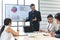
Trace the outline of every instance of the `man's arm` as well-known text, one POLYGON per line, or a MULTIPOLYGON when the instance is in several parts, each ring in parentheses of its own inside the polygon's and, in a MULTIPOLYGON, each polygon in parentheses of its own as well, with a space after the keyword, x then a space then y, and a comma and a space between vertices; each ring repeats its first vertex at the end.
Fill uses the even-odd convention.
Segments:
POLYGON ((39 11, 37 17, 38 15, 38 19, 36 20, 40 21, 42 20, 41 17, 41 13, 39 11))
POLYGON ((25 19, 24 17, 23 21, 25 22, 30 21, 30 13, 29 11, 28 17, 25 19))
POLYGON ((26 20, 27 21, 25 22, 30 21, 30 11, 28 17, 26 20))

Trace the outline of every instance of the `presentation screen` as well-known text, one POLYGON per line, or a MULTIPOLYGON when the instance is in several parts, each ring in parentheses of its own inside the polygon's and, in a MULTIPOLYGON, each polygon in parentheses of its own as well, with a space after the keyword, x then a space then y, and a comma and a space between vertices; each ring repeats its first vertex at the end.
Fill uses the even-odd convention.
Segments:
POLYGON ((23 19, 27 19, 29 15, 28 16, 29 12, 30 10, 31 12, 30 6, 28 5, 14 5, 9 4, 5 5, 5 12, 6 16, 5 14, 6 18, 10 18, 13 22, 18 22, 16 21, 23 22, 23 19))

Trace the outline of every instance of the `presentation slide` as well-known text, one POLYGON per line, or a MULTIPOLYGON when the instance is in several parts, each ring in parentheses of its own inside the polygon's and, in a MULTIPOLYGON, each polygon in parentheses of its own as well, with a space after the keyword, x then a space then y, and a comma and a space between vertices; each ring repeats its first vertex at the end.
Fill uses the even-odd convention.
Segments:
POLYGON ((9 4, 5 5, 5 12, 6 16, 5 14, 6 18, 10 18, 13 22, 18 22, 16 21, 23 22, 23 19, 28 19, 29 14, 28 16, 29 12, 30 10, 31 12, 30 6, 28 5, 14 5, 9 4))

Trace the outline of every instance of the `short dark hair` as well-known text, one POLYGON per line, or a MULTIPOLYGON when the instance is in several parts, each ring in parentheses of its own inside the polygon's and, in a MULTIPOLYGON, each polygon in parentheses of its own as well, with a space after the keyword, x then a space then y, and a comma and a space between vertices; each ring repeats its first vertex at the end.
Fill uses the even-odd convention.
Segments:
POLYGON ((53 15, 51 14, 50 14, 46 17, 48 18, 52 17, 53 19, 53 15))
POLYGON ((60 22, 60 13, 58 13, 55 15, 55 19, 58 19, 60 22))
POLYGON ((31 4, 30 7, 35 6, 35 4, 31 4))

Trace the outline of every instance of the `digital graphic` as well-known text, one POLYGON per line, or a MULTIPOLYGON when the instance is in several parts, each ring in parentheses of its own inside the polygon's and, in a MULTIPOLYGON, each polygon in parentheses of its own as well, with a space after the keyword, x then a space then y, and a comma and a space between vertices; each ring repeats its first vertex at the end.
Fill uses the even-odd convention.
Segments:
POLYGON ((16 21, 23 22, 23 19, 29 18, 28 17, 29 10, 30 12, 31 10, 29 5, 8 5, 10 4, 6 5, 6 10, 5 8, 6 11, 5 12, 6 16, 5 14, 6 18, 10 18, 13 22, 18 22, 16 21))

